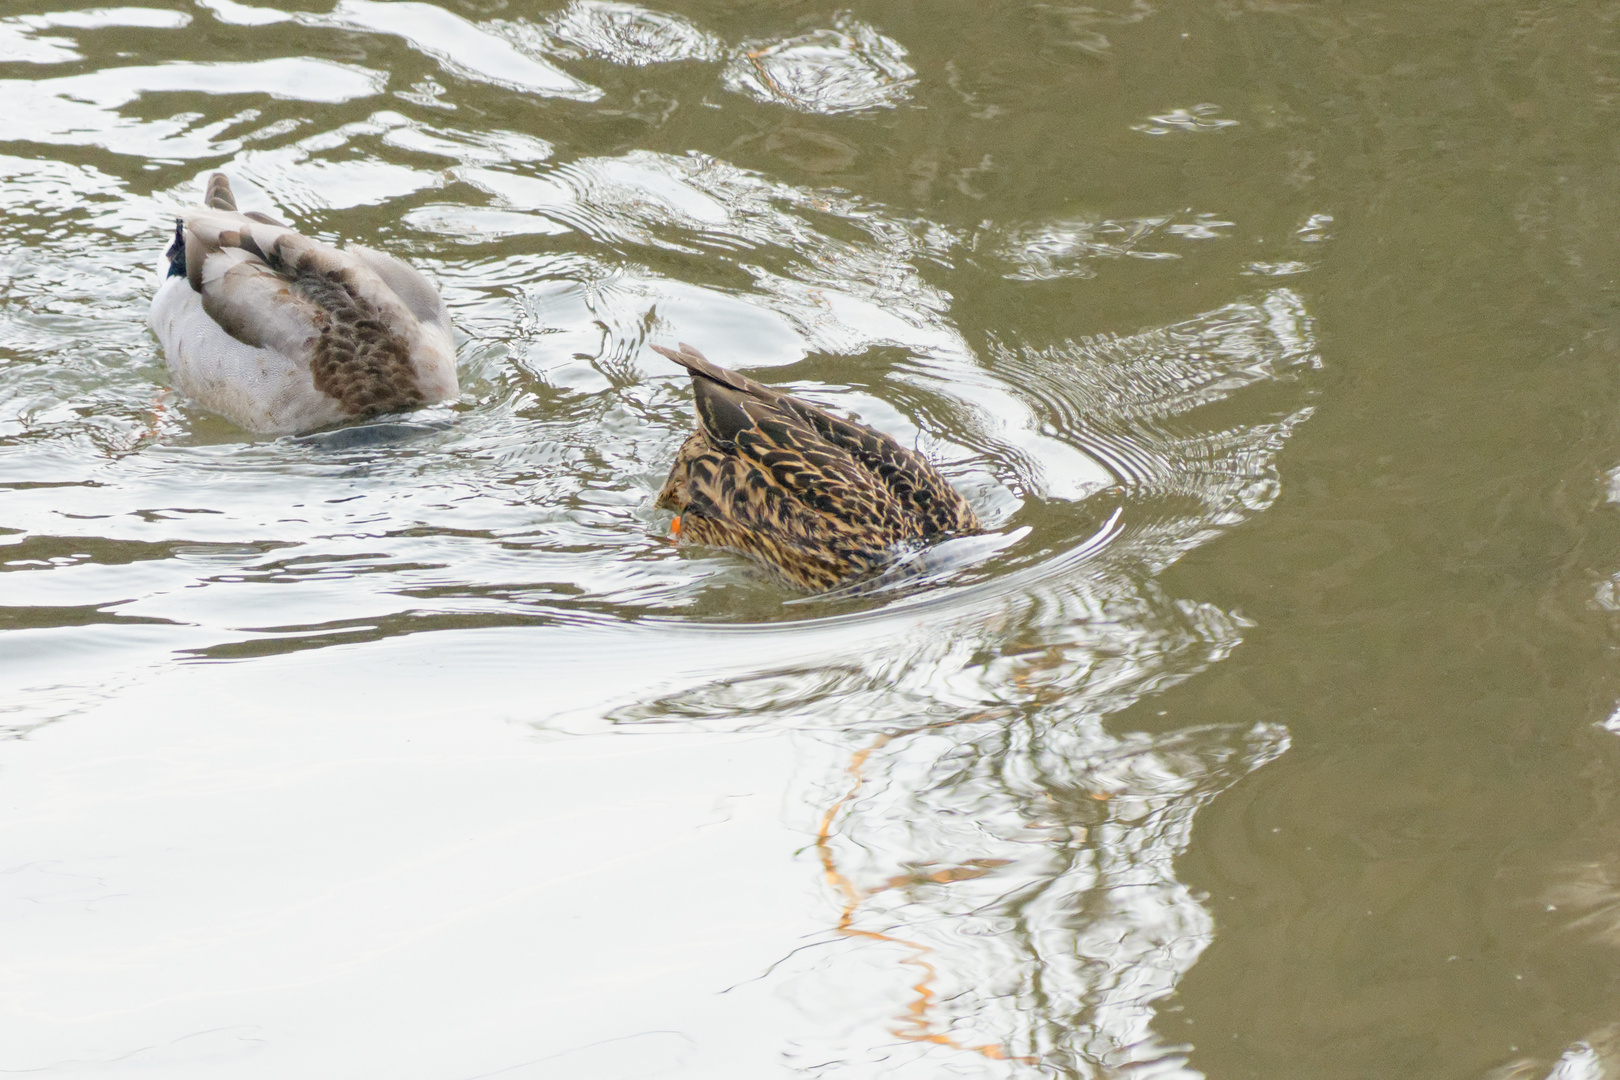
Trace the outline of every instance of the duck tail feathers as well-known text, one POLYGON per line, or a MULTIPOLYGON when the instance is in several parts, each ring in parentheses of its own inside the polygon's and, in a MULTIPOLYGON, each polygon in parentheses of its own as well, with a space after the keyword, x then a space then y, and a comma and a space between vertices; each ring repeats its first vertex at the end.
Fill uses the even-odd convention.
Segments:
POLYGON ((228 179, 223 172, 215 172, 209 177, 203 202, 211 209, 235 212, 237 207, 228 179))
POLYGON ((747 377, 713 363, 697 350, 683 342, 676 351, 657 345, 651 345, 652 349, 688 370, 690 374, 764 401, 774 402, 781 394, 747 377))

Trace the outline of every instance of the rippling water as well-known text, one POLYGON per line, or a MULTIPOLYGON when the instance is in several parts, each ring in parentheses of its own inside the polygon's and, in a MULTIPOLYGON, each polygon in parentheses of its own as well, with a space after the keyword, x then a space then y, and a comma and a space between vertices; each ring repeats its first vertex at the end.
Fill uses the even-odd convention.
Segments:
MULTIPOLYGON (((1600 967, 1613 956, 1612 733, 1594 725, 1618 697, 1602 663, 1615 590, 1600 502, 1616 444, 1589 423, 1573 457, 1509 453, 1522 422, 1615 400, 1572 377, 1540 391, 1513 366, 1536 342, 1511 273, 1463 303, 1426 244, 1465 249, 1440 212, 1393 205, 1482 106, 1423 65, 1358 84, 1360 17, 1130 5, 969 7, 443 3, 355 0, 284 7, 180 0, 162 6, 70 9, 34 1, 0 16, 0 641, 1 908, 13 930, 0 977, 0 1071, 74 1075, 487 1077, 1594 1076, 1615 1059, 1595 975, 1551 974, 1568 950, 1501 912, 1574 910, 1559 932, 1600 967), (144 318, 173 214, 223 168, 244 207, 407 257, 441 284, 458 329, 461 399, 403 418, 292 438, 254 438, 176 396, 144 318), (733 555, 673 547, 653 499, 692 420, 688 379, 647 345, 680 342, 920 447, 971 500, 990 531, 918 553, 865 587, 806 597, 733 555), (1362 975, 1398 929, 1363 940, 1360 919, 1405 903, 1427 923, 1404 960, 1440 948, 1415 983, 1469 1021, 1384 1016, 1394 974, 1362 975), (1497 382, 1482 392, 1427 360, 1439 321, 1497 382), (1495 897, 1452 921, 1499 944, 1455 945, 1442 883, 1477 880, 1495 897), (1504 752, 1406 749, 1365 700, 1455 742, 1504 752), (1476 565, 1531 575, 1524 602, 1452 583, 1476 565), (1459 866, 1392 854, 1399 843, 1474 844, 1510 837, 1459 866), (1437 94, 1458 112, 1402 142, 1437 94), (1565 726, 1527 737, 1522 715, 1562 708, 1565 726), (1538 738, 1587 764, 1529 765, 1538 738), (1489 810, 1511 791, 1532 806, 1515 824, 1489 810), (1400 525, 1436 506, 1468 526, 1400 525), (1538 969, 1540 1012, 1512 995, 1538 969), (1333 417, 1291 471, 1289 448, 1333 417), (1461 955, 1477 975, 1445 992, 1461 955), (1322 60, 1302 76, 1288 48, 1322 60)), ((1620 210, 1567 162, 1559 179, 1512 180, 1528 264, 1569 298, 1608 256, 1549 199, 1620 210)), ((1596 301, 1568 300, 1588 368, 1609 357, 1596 301)), ((1549 63, 1579 46, 1523 27, 1501 38, 1549 63)))

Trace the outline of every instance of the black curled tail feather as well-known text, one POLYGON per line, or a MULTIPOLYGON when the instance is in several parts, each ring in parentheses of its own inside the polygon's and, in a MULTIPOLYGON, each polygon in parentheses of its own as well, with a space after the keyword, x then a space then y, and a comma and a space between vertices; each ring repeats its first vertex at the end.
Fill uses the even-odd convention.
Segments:
POLYGON ((184 227, 182 219, 176 219, 174 239, 166 250, 165 255, 169 262, 168 277, 180 276, 185 277, 187 272, 185 249, 184 227))

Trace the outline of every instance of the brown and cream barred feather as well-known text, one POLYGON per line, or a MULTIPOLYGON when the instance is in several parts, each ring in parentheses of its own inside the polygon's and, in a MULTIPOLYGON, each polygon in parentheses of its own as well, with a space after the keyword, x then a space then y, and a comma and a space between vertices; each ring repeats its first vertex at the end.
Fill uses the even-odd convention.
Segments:
POLYGON ((686 368, 692 375, 698 427, 681 448, 657 504, 679 514, 672 528, 680 541, 736 550, 757 558, 802 588, 825 589, 878 567, 896 545, 983 531, 974 511, 925 458, 878 431, 833 414, 712 363, 683 342, 678 352, 654 345, 653 349, 686 368))
MULTIPOLYGON (((209 179, 204 205, 232 216, 193 215, 184 232, 186 273, 193 289, 202 295, 204 310, 233 338, 258 348, 266 345, 266 313, 286 304, 296 306, 315 333, 306 343, 311 377, 316 388, 339 402, 348 415, 360 417, 415 408, 424 402, 412 360, 411 342, 394 327, 406 324, 402 299, 367 287, 379 271, 387 272, 388 265, 370 265, 382 257, 364 248, 351 246, 352 259, 344 260, 334 248, 298 234, 266 213, 252 211, 239 215, 227 178, 218 172, 209 179), (231 261, 220 277, 235 277, 240 288, 250 281, 267 294, 259 305, 243 305, 230 289, 206 290, 204 280, 209 255, 223 253, 231 261)), ((411 282, 400 281, 400 293, 410 297, 411 282)), ((425 309, 414 314, 426 319, 437 313, 425 309)))

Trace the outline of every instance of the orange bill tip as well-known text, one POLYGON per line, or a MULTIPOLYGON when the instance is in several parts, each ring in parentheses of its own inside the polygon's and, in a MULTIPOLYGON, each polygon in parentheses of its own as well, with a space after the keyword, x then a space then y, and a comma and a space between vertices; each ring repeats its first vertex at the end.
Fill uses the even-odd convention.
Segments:
POLYGON ((681 519, 678 514, 672 520, 669 527, 669 534, 678 538, 681 528, 681 519))

